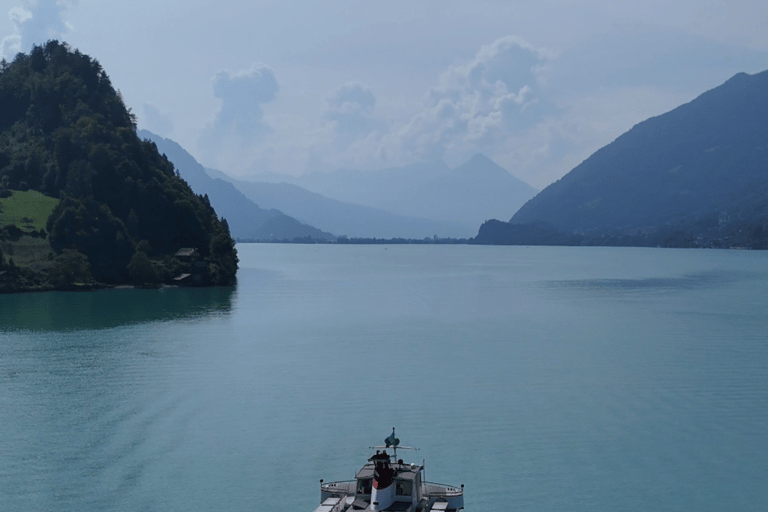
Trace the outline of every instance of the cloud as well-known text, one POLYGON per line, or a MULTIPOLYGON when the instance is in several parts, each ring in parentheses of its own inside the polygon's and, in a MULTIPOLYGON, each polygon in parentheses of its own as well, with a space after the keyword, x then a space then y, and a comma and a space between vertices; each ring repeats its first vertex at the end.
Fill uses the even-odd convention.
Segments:
POLYGON ((339 86, 326 96, 322 119, 324 123, 325 136, 316 141, 314 152, 315 158, 324 153, 327 161, 335 161, 336 165, 349 166, 362 165, 367 168, 374 162, 382 136, 390 129, 387 120, 375 114, 376 98, 369 88, 359 83, 354 82, 339 86))
POLYGON ((376 99, 370 89, 360 83, 352 82, 338 87, 325 97, 322 120, 326 129, 313 148, 314 161, 335 162, 337 166, 370 168, 411 164, 415 161, 432 161, 443 158, 458 163, 479 151, 490 154, 508 144, 510 139, 531 128, 545 116, 557 109, 547 97, 547 84, 556 56, 555 52, 534 46, 517 37, 508 36, 482 47, 470 61, 448 67, 440 76, 436 85, 427 91, 420 107, 406 122, 397 123, 375 113, 376 99))
POLYGON ((269 128, 263 122, 263 111, 261 106, 274 100, 279 87, 272 70, 263 64, 257 63, 247 70, 243 70, 233 73, 226 71, 220 71, 213 77, 213 88, 215 97, 222 100, 222 105, 213 122, 213 130, 220 133, 232 130, 244 137, 250 138, 263 132, 269 128))
POLYGON ((366 136, 379 127, 380 123, 374 118, 373 113, 376 101, 375 97, 370 89, 358 83, 349 83, 338 87, 325 98, 325 107, 322 117, 324 121, 331 125, 334 131, 340 136, 348 141, 366 136))
POLYGON ((22 52, 21 39, 21 35, 12 35, 10 36, 6 36, 0 43, 0 58, 10 60, 18 53, 22 52))
POLYGON ((16 33, 4 38, 0 44, 0 51, 3 58, 12 59, 18 52, 29 52, 34 44, 42 44, 51 39, 61 39, 66 32, 72 30, 71 25, 64 21, 63 14, 70 7, 76 5, 76 0, 25 0, 22 7, 14 7, 9 12, 9 17, 14 24, 16 33))
MULTIPOLYGON (((468 60, 447 66, 421 98, 408 106, 408 113, 391 108, 393 100, 385 95, 377 98, 369 87, 359 82, 344 83, 322 96, 319 123, 309 122, 302 116, 279 115, 281 104, 294 99, 282 97, 269 108, 266 121, 262 110, 276 96, 277 84, 267 67, 258 72, 219 73, 215 80, 223 107, 209 127, 212 134, 245 122, 244 116, 226 115, 227 107, 250 113, 247 142, 234 143, 238 136, 223 137, 215 144, 208 144, 220 155, 229 155, 229 162, 215 161, 223 170, 243 175, 249 172, 269 171, 291 174, 347 168, 371 170, 442 159, 450 166, 461 164, 477 152, 483 153, 518 177, 541 189, 573 168, 579 162, 641 120, 659 114, 686 100, 685 91, 675 93, 664 87, 651 87, 630 79, 607 83, 605 89, 595 88, 597 65, 579 66, 586 51, 572 48, 562 53, 530 44, 519 37, 507 36, 482 47, 468 60), (249 106, 234 100, 242 95, 228 89, 260 90, 249 106), (250 89, 238 77, 252 76, 250 89)), ((607 66, 602 75, 615 76, 616 66, 607 66)))
POLYGON ((279 89, 278 83, 272 70, 262 63, 256 63, 248 69, 235 72, 227 71, 220 71, 214 75, 212 82, 214 96, 221 100, 221 105, 211 122, 206 125, 199 145, 207 158, 213 165, 235 167, 247 166, 248 155, 253 153, 255 145, 271 132, 271 128, 264 120, 263 105, 273 102, 279 89))
POLYGON ((533 126, 546 113, 554 108, 543 94, 556 53, 543 48, 538 48, 517 37, 508 36, 480 49, 470 62, 449 67, 441 76, 437 85, 427 93, 422 109, 397 131, 384 138, 380 151, 383 156, 396 156, 405 160, 430 160, 442 157, 447 154, 466 155, 503 142, 517 131, 533 126))
MULTIPOLYGON (((549 97, 548 84, 557 56, 555 52, 532 45, 519 37, 508 36, 480 48, 471 60, 445 68, 435 85, 427 91, 416 111, 404 121, 399 122, 376 112, 377 100, 371 89, 358 82, 346 83, 334 89, 324 97, 320 129, 305 134, 307 170, 314 171, 339 167, 369 169, 412 164, 416 161, 433 161, 444 158, 450 164, 461 163, 477 152, 484 152, 489 156, 504 155, 507 162, 545 161, 553 139, 559 140, 559 125, 542 123, 543 118, 562 114, 549 97), (518 142, 524 140, 535 145, 522 148, 518 142)), ((281 150, 276 152, 271 161, 288 161, 281 150)), ((282 144, 271 136, 272 150, 282 144)), ((282 168, 298 166, 283 164, 282 168)), ((295 153, 303 152, 294 148, 295 153)))

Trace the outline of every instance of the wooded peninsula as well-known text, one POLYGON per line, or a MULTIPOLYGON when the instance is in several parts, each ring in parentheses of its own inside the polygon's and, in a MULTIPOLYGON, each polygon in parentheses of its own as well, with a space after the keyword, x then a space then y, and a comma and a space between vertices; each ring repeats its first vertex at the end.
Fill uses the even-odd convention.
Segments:
POLYGON ((122 285, 150 286, 173 285, 233 285, 239 263, 227 221, 218 217, 206 196, 196 195, 154 143, 138 138, 135 119, 98 61, 57 41, 51 41, 33 48, 29 54, 19 53, 12 62, 0 61, 0 292, 64 289, 86 289, 122 285))

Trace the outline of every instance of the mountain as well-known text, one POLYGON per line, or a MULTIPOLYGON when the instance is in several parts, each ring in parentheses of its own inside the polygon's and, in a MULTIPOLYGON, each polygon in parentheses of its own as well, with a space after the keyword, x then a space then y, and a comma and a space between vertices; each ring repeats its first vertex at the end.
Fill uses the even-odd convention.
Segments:
POLYGON ((722 85, 671 111, 640 123, 592 155, 557 182, 550 185, 523 206, 509 221, 514 225, 539 225, 565 234, 582 233, 586 243, 625 243, 635 245, 734 246, 763 246, 763 234, 768 218, 768 71, 754 75, 737 74, 722 85))
POLYGON ((6 290, 61 288, 107 284, 148 284, 171 283, 182 274, 191 275, 195 284, 234 284, 238 260, 227 224, 221 221, 207 199, 196 195, 174 171, 173 165, 157 151, 155 144, 138 139, 135 120, 98 61, 54 40, 42 46, 34 46, 29 55, 19 53, 9 65, 4 59, 0 65, 0 196, 26 202, 22 227, 41 225, 29 233, 17 226, 19 219, 4 227, 3 246, 32 248, 34 254, 17 252, 19 263, 0 257, 0 270, 6 290), (51 208, 41 209, 44 197, 51 208), (177 251, 186 248, 183 256, 177 251))
POLYGON ((423 211, 442 211, 443 218, 456 220, 461 219, 465 221, 472 219, 509 218, 511 212, 517 211, 524 203, 535 195, 538 191, 524 182, 514 177, 507 171, 482 154, 476 154, 469 160, 432 183, 423 191, 421 207, 423 211))
POLYGON ((273 183, 236 180, 219 171, 212 169, 206 169, 209 175, 231 182, 236 188, 252 201, 266 208, 275 208, 285 212, 303 222, 311 223, 338 235, 361 238, 404 238, 419 239, 436 235, 445 238, 459 238, 469 236, 467 229, 464 225, 458 223, 403 216, 394 214, 380 209, 334 200, 290 183, 273 183))
MULTIPOLYGON (((370 172, 350 170, 341 170, 331 173, 314 173, 303 176, 279 178, 338 201, 366 206, 406 217, 436 220, 461 225, 461 236, 472 236, 478 224, 489 218, 508 218, 529 199, 535 195, 536 190, 518 179, 483 155, 477 154, 468 161, 452 170, 443 162, 422 163, 370 172)), ((275 176, 254 177, 264 181, 275 181, 275 176)))
POLYGON ((265 209, 261 208, 229 182, 209 176, 201 164, 177 143, 169 139, 164 138, 146 130, 139 130, 139 136, 154 142, 160 151, 172 161, 181 175, 195 192, 202 195, 207 195, 211 203, 220 215, 227 219, 233 238, 250 240, 292 240, 298 238, 320 240, 332 240, 334 236, 290 217, 275 209, 265 209))

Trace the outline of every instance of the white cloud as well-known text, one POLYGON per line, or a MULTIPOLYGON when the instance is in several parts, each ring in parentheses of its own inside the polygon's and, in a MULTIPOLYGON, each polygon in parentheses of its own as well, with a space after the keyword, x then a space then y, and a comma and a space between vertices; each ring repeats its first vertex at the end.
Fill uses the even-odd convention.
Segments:
POLYGON ((42 44, 52 39, 60 39, 73 28, 63 18, 64 12, 70 7, 76 5, 76 0, 25 0, 22 7, 14 7, 9 12, 9 16, 15 27, 15 34, 5 37, 0 44, 0 51, 3 58, 12 59, 18 52, 29 52, 34 44, 42 44))
MULTIPOLYGON (((241 93, 217 91, 223 107, 208 130, 220 125, 235 127, 242 117, 233 120, 224 115, 227 106, 251 113, 247 142, 234 144, 235 135, 221 138, 214 146, 219 155, 230 155, 229 160, 220 158, 216 163, 227 171, 242 175, 262 171, 292 174, 346 168, 370 170, 441 159, 452 166, 462 163, 476 152, 482 152, 517 176, 538 188, 545 187, 638 122, 693 99, 696 94, 673 79, 655 85, 645 82, 646 63, 659 61, 657 47, 632 46, 629 52, 616 48, 612 66, 589 46, 559 52, 536 46, 519 37, 507 36, 488 44, 462 62, 447 65, 419 101, 412 102, 406 114, 393 112, 391 97, 378 98, 369 87, 359 82, 348 82, 321 96, 316 90, 289 88, 274 102, 277 85, 271 73, 219 73, 216 81, 234 89, 262 91, 250 106, 235 101, 241 93), (313 119, 307 117, 311 104, 295 115, 286 115, 286 105, 310 93, 323 103, 318 116, 313 119), (237 77, 254 76, 252 89, 239 83, 237 77)), ((663 44, 665 57, 671 44, 663 44)), ((677 53, 685 54, 685 44, 677 53)))
POLYGON ((335 89, 325 99, 325 107, 322 117, 324 121, 330 124, 335 132, 348 143, 358 138, 367 136, 381 125, 374 117, 375 97, 370 89, 359 83, 347 83, 335 89))
POLYGON ((0 58, 11 60, 14 56, 22 51, 21 36, 16 34, 10 36, 6 36, 0 43, 0 58))
POLYGON ((480 150, 492 156, 495 151, 508 149, 509 140, 518 137, 528 138, 523 132, 531 129, 544 117, 556 110, 547 95, 548 77, 557 55, 553 51, 536 47, 517 37, 498 38, 493 44, 483 46, 469 62, 448 66, 439 77, 436 85, 427 91, 417 111, 404 122, 398 122, 375 112, 376 99, 371 90, 360 83, 348 83, 335 89, 325 97, 321 129, 307 135, 310 140, 312 170, 345 167, 368 169, 410 164, 416 161, 432 161, 443 158, 456 164, 480 150))
POLYGON ((570 95, 571 90, 562 81, 562 63, 557 52, 532 45, 519 37, 508 36, 480 49, 470 61, 448 67, 441 75, 436 86, 429 90, 421 107, 408 121, 392 129, 381 138, 376 153, 380 164, 399 165, 442 158, 450 165, 460 164, 476 152, 482 152, 520 178, 538 188, 543 188, 569 171, 600 147, 610 142, 637 122, 662 113, 692 98, 684 93, 644 85, 622 84, 608 89, 570 95))
POLYGON ((247 70, 243 70, 233 73, 226 71, 220 71, 213 77, 213 88, 215 97, 222 100, 222 105, 213 122, 213 130, 220 133, 234 129, 240 136, 250 138, 268 129, 262 121, 263 115, 262 105, 273 101, 279 87, 272 70, 263 64, 257 63, 247 70))
POLYGON ((256 146, 272 129, 264 120, 263 105, 270 103, 275 99, 279 86, 272 70, 262 63, 255 63, 248 69, 235 72, 227 71, 218 71, 212 79, 214 96, 221 100, 221 104, 212 121, 205 126, 199 145, 207 162, 220 168, 238 168, 251 167, 258 150, 256 146))
POLYGON ((303 168, 310 171, 346 168, 373 169, 443 159, 452 166, 461 163, 477 152, 483 152, 519 177, 540 188, 567 172, 591 152, 613 139, 635 122, 675 105, 662 91, 643 89, 612 90, 586 98, 581 96, 567 100, 549 88, 558 69, 558 53, 547 49, 536 47, 517 37, 509 36, 483 47, 467 62, 447 66, 434 86, 427 91, 418 110, 404 122, 399 123, 376 112, 377 99, 367 86, 354 82, 339 86, 325 96, 319 127, 289 132, 283 124, 250 151, 252 165, 239 165, 240 170, 256 167, 282 172, 303 168), (631 107, 621 106, 626 101, 631 107))
POLYGON ((422 109, 412 117, 410 121, 385 137, 379 151, 382 156, 396 161, 429 160, 440 158, 462 158, 503 142, 517 131, 532 126, 551 106, 545 95, 548 74, 556 57, 556 52, 534 46, 519 37, 509 36, 496 40, 493 44, 482 47, 470 62, 449 67, 441 76, 437 85, 427 93, 422 109))

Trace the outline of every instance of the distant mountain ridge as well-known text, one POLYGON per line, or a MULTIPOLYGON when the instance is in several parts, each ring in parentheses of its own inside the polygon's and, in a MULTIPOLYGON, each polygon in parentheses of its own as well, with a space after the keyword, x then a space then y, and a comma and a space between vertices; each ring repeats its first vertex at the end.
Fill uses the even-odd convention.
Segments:
POLYGON ((257 175, 252 178, 259 181, 285 181, 338 201, 360 205, 381 210, 405 217, 428 219, 461 226, 461 236, 472 237, 478 224, 489 218, 508 218, 538 191, 518 179, 483 155, 478 154, 452 170, 442 161, 412 164, 408 166, 367 172, 351 170, 339 170, 332 173, 314 173, 298 177, 267 175, 257 175))
MULTIPOLYGON (((517 211, 510 220, 511 225, 541 225, 544 229, 558 231, 565 235, 580 234, 591 243, 611 242, 638 245, 727 246, 740 245, 758 247, 765 244, 764 230, 768 221, 768 71, 753 75, 738 73, 722 85, 704 93, 692 101, 662 115, 643 121, 592 155, 561 179, 546 188, 517 211)), ((497 225, 498 230, 510 232, 510 228, 497 225)))
POLYGON ((456 223, 402 216, 375 208, 334 200, 290 183, 275 183, 244 181, 232 178, 214 169, 205 169, 212 177, 217 176, 231 183, 249 199, 265 208, 275 208, 287 213, 302 222, 310 223, 339 236, 362 238, 401 238, 418 239, 437 235, 441 237, 468 237, 467 230, 464 226, 456 223))
POLYGON ((215 179, 208 175, 202 165, 176 142, 162 137, 146 130, 139 130, 139 137, 150 140, 156 144, 159 151, 167 156, 178 170, 180 174, 196 193, 208 195, 210 201, 220 216, 226 218, 233 237, 237 239, 270 241, 275 240, 288 240, 310 238, 316 240, 332 240, 334 236, 310 225, 304 224, 278 210, 261 208, 230 183, 221 179, 215 179))

